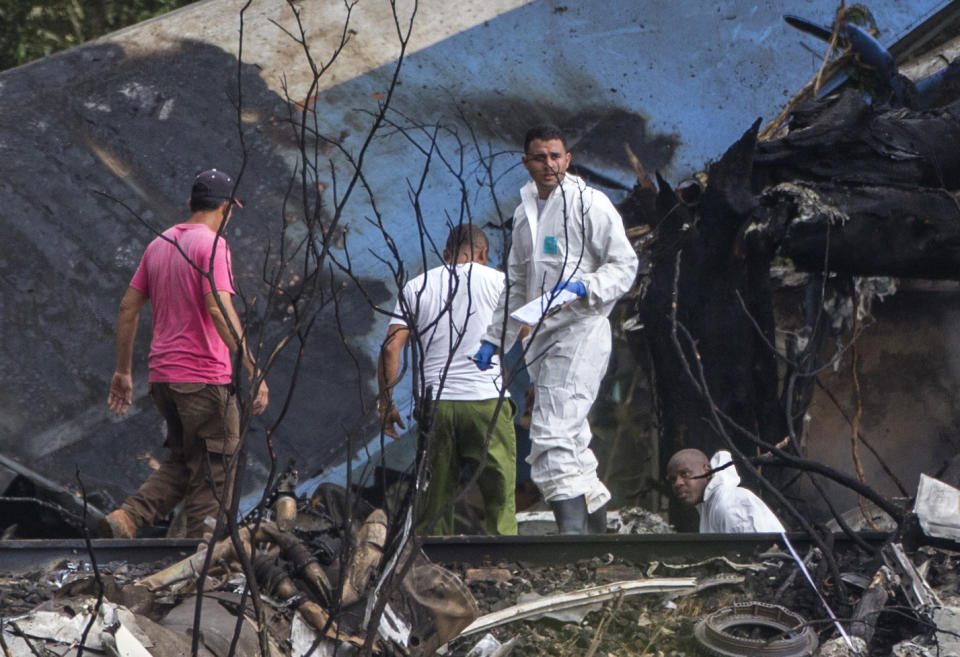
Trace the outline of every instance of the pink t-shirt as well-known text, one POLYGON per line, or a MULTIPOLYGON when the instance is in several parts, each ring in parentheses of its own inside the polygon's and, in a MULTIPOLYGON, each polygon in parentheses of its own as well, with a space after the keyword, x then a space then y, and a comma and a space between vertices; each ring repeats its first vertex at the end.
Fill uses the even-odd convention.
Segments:
POLYGON ((212 254, 214 258, 213 272, 216 289, 234 294, 230 253, 226 242, 203 224, 176 224, 149 244, 129 285, 150 297, 153 316, 153 335, 149 358, 149 382, 228 384, 231 379, 232 369, 229 349, 219 335, 204 302, 204 296, 212 291, 209 281, 191 262, 205 272, 209 271, 212 254), (168 240, 176 241, 183 253, 173 245, 168 240))

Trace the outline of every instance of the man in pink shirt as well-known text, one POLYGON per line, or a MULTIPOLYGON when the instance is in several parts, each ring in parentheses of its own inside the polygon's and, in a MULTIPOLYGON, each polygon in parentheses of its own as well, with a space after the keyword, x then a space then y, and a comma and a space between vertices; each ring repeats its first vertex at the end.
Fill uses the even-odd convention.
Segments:
POLYGON ((266 382, 260 378, 243 340, 242 326, 232 304, 233 284, 230 251, 221 233, 232 216, 233 206, 243 207, 234 196, 234 182, 226 173, 213 169, 198 174, 193 185, 189 205, 191 214, 187 222, 174 225, 149 244, 119 306, 117 325, 117 362, 107 401, 113 413, 124 415, 132 402, 132 357, 140 310, 149 301, 153 309, 153 334, 149 357, 149 390, 167 425, 168 458, 121 506, 100 520, 101 536, 133 539, 139 527, 152 525, 169 514, 182 500, 188 537, 202 537, 207 516, 216 519, 221 510, 229 508, 239 444, 239 414, 232 382, 232 354, 240 350, 242 362, 256 390, 252 410, 256 415, 266 409, 269 394, 266 382))

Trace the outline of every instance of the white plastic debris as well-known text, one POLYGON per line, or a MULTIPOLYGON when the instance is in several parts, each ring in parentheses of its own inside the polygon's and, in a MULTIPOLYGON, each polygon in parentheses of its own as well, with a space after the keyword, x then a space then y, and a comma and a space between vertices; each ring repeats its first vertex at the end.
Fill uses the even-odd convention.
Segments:
POLYGON ((914 509, 924 533, 928 536, 960 540, 960 490, 925 474, 921 474, 914 509))
POLYGON ((404 648, 408 647, 411 633, 411 627, 404 619, 399 616, 389 604, 387 604, 381 616, 378 628, 378 632, 380 636, 404 648))
POLYGON ((501 646, 501 642, 497 639, 491 633, 487 633, 471 648, 465 657, 489 657, 501 646))
POLYGON ((491 634, 487 633, 475 644, 467 654, 466 657, 507 657, 512 651, 518 640, 517 636, 512 638, 503 644, 491 634))
POLYGON ((305 621, 300 613, 295 612, 291 625, 290 637, 291 649, 291 657, 302 657, 308 654, 312 657, 331 657, 335 654, 336 642, 321 636, 315 628, 305 621))

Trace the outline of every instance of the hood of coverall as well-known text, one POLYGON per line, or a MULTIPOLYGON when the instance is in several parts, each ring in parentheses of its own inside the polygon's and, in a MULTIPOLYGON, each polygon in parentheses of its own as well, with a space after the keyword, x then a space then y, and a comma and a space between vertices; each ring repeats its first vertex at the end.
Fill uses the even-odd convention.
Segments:
MULTIPOLYGON (((734 464, 712 474, 710 480, 704 490, 704 503, 721 487, 735 487, 739 486, 741 479, 734 464)), ((724 465, 732 462, 732 457, 729 451, 721 450, 716 453, 710 460, 709 465, 712 471, 724 465)))

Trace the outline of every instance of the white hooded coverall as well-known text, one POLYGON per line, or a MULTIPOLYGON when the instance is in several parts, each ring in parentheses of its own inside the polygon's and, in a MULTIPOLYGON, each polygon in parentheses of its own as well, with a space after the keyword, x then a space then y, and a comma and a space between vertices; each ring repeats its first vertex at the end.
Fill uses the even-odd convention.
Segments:
POLYGON ((589 448, 592 433, 587 418, 608 363, 611 347, 611 330, 607 317, 618 299, 631 289, 637 272, 638 257, 627 238, 620 215, 606 195, 586 185, 580 178, 567 173, 538 213, 538 191, 532 180, 521 189, 521 202, 513 215, 512 246, 508 258, 508 285, 501 297, 484 339, 498 346, 511 345, 519 326, 514 320, 507 320, 507 339, 503 341, 505 316, 564 281, 581 281, 587 294, 546 319, 527 337, 525 358, 535 393, 530 432, 532 447, 527 461, 531 466, 531 476, 547 501, 569 499, 584 495, 590 514, 610 500, 610 493, 597 476, 597 459, 589 448))
MULTIPOLYGON (((724 469, 713 473, 704 490, 703 503, 697 506, 701 516, 699 528, 701 533, 783 533, 785 529, 779 520, 760 498, 748 489, 739 487, 740 478, 734 464, 724 469)), ((721 449, 710 460, 711 471, 732 461, 731 453, 721 449)))

